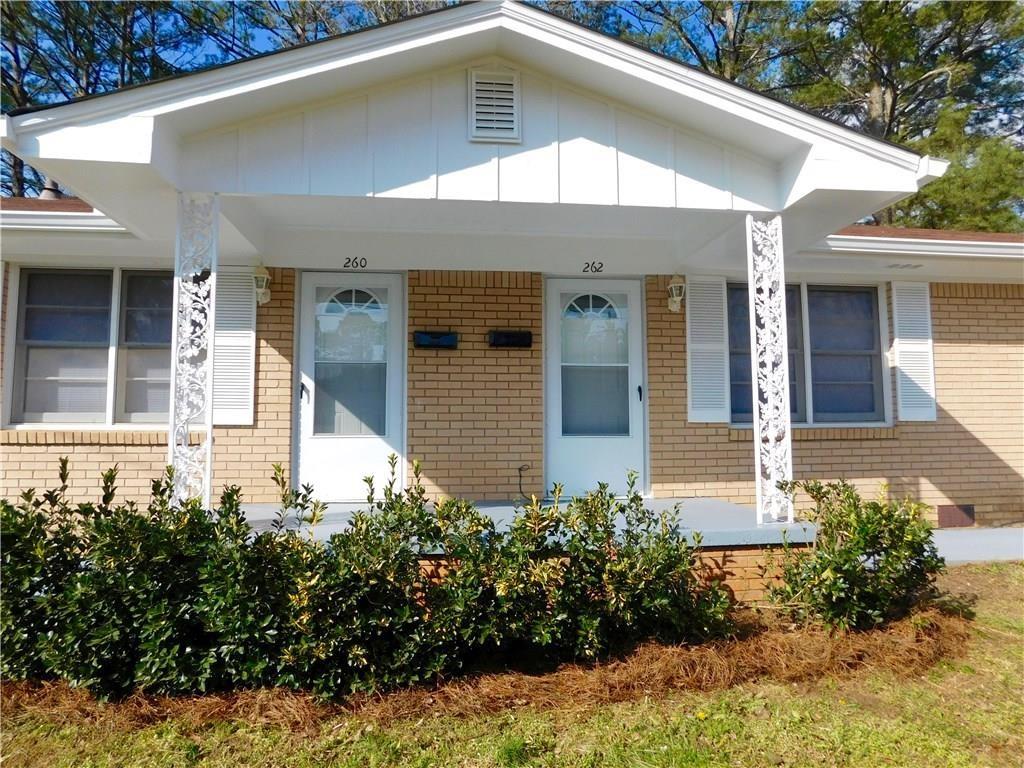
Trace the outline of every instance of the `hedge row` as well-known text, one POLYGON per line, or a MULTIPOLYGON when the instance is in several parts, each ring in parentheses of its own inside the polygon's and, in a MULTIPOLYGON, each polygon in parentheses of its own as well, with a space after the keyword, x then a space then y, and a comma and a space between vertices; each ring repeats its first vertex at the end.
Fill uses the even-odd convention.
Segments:
POLYGON ((39 495, 29 489, 16 504, 0 502, 3 600, 0 606, 0 673, 9 678, 61 678, 107 697, 134 691, 185 693, 259 686, 283 686, 338 697, 357 690, 379 690, 436 678, 497 654, 550 660, 591 659, 645 639, 672 643, 720 636, 729 631, 727 593, 698 579, 696 553, 682 535, 675 512, 649 512, 632 484, 627 498, 619 501, 603 486, 564 505, 531 502, 501 531, 471 504, 454 498, 428 504, 417 470, 410 488, 396 489, 393 477, 376 501, 371 484, 368 506, 325 542, 311 535, 324 512, 309 488, 292 492, 276 467, 283 503, 273 529, 255 533, 241 513, 239 487, 226 488, 213 511, 194 502, 171 504, 171 475, 154 482, 149 505, 115 504, 116 469, 104 474, 101 501, 73 506, 66 501, 67 461, 61 460, 61 488, 39 495), (421 560, 442 552, 452 565, 444 580, 422 578, 421 560), (297 531, 284 525, 293 515, 305 522, 297 531))

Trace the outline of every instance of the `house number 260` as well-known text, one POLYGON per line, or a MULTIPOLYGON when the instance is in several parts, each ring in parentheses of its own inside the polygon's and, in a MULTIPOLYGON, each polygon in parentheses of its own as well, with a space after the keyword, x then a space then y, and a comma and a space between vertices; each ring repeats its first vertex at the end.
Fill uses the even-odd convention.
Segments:
POLYGON ((590 261, 584 263, 582 272, 587 273, 600 273, 604 271, 604 263, 599 261, 590 261))
POLYGON ((343 268, 352 269, 365 269, 368 263, 366 257, 345 257, 343 264, 343 268))

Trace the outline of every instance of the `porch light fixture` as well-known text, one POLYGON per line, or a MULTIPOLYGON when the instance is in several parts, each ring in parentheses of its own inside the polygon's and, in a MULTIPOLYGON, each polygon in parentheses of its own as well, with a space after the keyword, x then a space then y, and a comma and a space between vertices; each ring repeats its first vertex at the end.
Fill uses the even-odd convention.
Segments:
POLYGON ((674 313, 679 313, 682 307, 682 303, 685 293, 685 283, 682 277, 678 275, 674 275, 671 279, 667 287, 668 295, 668 310, 674 313))
POLYGON ((272 296, 269 288, 270 280, 270 274, 266 267, 261 264, 254 269, 253 278, 257 303, 262 306, 268 302, 272 296))

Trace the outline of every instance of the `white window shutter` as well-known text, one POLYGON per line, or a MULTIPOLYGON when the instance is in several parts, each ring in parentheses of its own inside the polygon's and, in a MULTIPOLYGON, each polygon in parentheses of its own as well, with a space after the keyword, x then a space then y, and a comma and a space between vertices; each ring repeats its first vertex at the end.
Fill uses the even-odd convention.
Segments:
POLYGON ((729 422, 731 417, 730 408, 726 279, 717 277, 688 276, 686 283, 688 418, 689 422, 729 422))
POLYGON ((929 283, 894 282, 892 285, 895 365, 896 363, 898 418, 902 421, 936 421, 935 389, 929 283))
POLYGON ((214 364, 213 423, 217 425, 251 425, 253 421, 255 378, 255 336, 256 302, 254 282, 251 269, 238 270, 228 268, 218 271, 216 279, 214 364))

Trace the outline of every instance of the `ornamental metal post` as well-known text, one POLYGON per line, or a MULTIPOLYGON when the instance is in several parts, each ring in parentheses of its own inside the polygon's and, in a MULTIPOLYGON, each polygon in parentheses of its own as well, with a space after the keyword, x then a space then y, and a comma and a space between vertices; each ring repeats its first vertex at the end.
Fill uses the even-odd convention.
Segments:
POLYGON ((219 201, 216 194, 178 192, 172 337, 171 396, 169 426, 169 463, 174 469, 173 499, 176 503, 199 497, 209 509, 211 487, 213 432, 213 375, 215 292, 217 264, 219 201), (190 442, 190 429, 197 429, 198 443, 190 442))
POLYGON ((753 428, 755 460, 757 515, 759 524, 793 521, 793 506, 789 496, 778 489, 778 482, 792 480, 792 464, 786 297, 781 215, 758 217, 747 215, 746 225, 753 410, 753 428))

